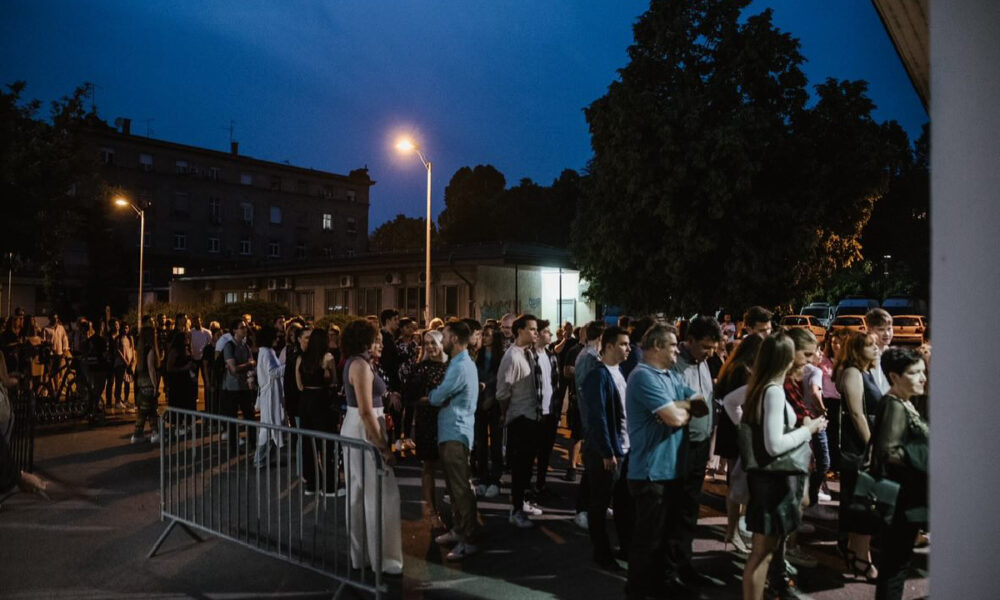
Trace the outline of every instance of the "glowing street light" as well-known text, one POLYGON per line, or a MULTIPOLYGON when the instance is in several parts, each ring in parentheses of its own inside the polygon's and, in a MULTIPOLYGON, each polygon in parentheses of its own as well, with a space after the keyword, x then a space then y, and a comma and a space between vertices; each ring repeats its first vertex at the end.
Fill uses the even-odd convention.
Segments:
POLYGON ((145 221, 144 214, 144 210, 139 208, 125 197, 120 195, 113 198, 113 203, 119 207, 131 207, 140 218, 139 257, 138 290, 137 313, 137 324, 136 329, 137 335, 141 333, 142 321, 143 278, 144 244, 145 246, 144 231, 144 225, 145 221))
POLYGON ((431 273, 431 196, 432 174, 432 165, 422 154, 418 145, 408 138, 401 138, 395 145, 396 149, 403 153, 413 152, 417 155, 426 169, 427 173, 426 202, 426 241, 425 264, 425 323, 429 324, 432 316, 431 273))

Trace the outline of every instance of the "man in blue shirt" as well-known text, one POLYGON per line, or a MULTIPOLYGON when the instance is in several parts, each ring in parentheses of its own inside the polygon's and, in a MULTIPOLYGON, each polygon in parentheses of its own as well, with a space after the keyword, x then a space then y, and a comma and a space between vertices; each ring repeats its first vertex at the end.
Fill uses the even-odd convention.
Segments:
POLYGON ((449 364, 443 382, 431 391, 427 400, 431 405, 441 407, 438 417, 439 460, 452 501, 453 511, 453 528, 448 532, 437 537, 436 542, 443 545, 456 544, 447 556, 447 560, 459 560, 478 551, 473 542, 476 523, 476 501, 469 481, 469 461, 474 432, 474 422, 479 390, 477 369, 468 352, 471 333, 469 326, 461 321, 453 321, 446 326, 443 333, 443 345, 450 358, 449 364))
POLYGON ((639 599, 651 595, 687 596, 692 593, 678 578, 673 560, 667 560, 668 538, 677 528, 687 446, 685 425, 694 417, 704 416, 708 410, 705 400, 685 384, 682 377, 671 370, 677 360, 678 346, 675 327, 657 324, 648 330, 641 340, 644 358, 628 377, 626 396, 630 450, 628 478, 629 491, 635 502, 635 523, 629 557, 627 597, 639 599), (664 580, 664 564, 669 565, 664 580))

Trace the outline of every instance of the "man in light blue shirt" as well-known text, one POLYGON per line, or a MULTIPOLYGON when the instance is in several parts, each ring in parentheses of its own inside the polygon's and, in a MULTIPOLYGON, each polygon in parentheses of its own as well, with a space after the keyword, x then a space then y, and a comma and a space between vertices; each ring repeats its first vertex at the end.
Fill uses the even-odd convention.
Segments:
POLYGON ((475 412, 479 393, 479 383, 477 369, 468 352, 471 331, 468 325, 460 321, 448 323, 443 332, 443 345, 450 358, 445 377, 439 386, 431 390, 427 400, 431 405, 441 407, 438 417, 439 460, 452 499, 453 513, 453 528, 448 532, 437 537, 436 542, 443 545, 456 544, 447 556, 447 560, 459 560, 478 551, 473 542, 476 523, 476 501, 469 480, 469 466, 470 450, 473 444, 475 412))

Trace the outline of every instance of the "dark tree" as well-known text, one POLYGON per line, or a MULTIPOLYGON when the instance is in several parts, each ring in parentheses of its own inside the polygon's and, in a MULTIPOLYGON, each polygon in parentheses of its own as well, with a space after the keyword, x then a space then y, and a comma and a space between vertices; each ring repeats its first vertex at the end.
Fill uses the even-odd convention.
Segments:
POLYGON ((445 190, 445 209, 438 217, 442 239, 448 244, 472 243, 494 241, 498 239, 498 234, 506 229, 506 224, 497 222, 499 206, 499 199, 506 186, 505 176, 491 165, 478 165, 474 168, 463 167, 454 174, 445 190))
POLYGON ((660 310, 676 313, 756 303, 779 307, 818 287, 830 274, 860 258, 859 236, 875 201, 885 191, 892 136, 903 133, 897 126, 874 123, 864 83, 829 80, 816 88, 817 104, 810 109, 798 40, 774 27, 769 9, 740 21, 748 1, 687 0, 655 2, 634 26, 635 43, 629 48, 630 61, 606 93, 586 109, 594 153, 586 195, 577 215, 572 241, 583 274, 591 283, 591 296, 637 311, 660 310))
MULTIPOLYGON (((426 240, 426 219, 409 217, 399 214, 392 221, 388 221, 376 228, 371 237, 371 249, 375 252, 386 252, 415 250, 424 248, 426 240)), ((432 244, 437 236, 437 231, 433 222, 431 226, 432 244)))

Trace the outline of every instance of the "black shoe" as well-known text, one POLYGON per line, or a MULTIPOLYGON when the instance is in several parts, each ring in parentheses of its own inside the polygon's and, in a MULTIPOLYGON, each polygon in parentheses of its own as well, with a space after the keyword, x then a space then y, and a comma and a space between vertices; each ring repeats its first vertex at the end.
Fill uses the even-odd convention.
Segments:
POLYGON ((723 584, 699 572, 692 568, 689 568, 680 570, 678 579, 688 586, 699 587, 719 587, 723 584))
POLYGON ((626 570, 618 564, 618 562, 613 559, 599 560, 594 560, 600 570, 616 575, 626 575, 626 570))
POLYGON ((568 482, 574 482, 577 480, 576 469, 571 467, 567 469, 566 473, 564 476, 564 480, 568 482))

